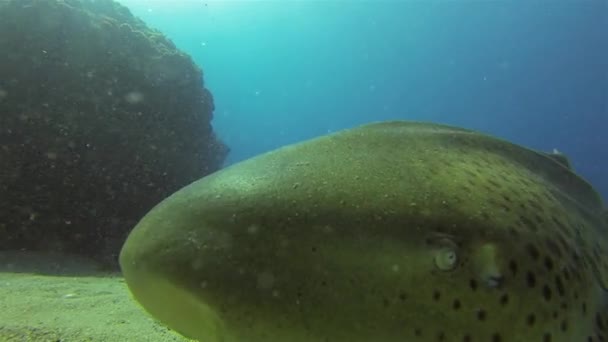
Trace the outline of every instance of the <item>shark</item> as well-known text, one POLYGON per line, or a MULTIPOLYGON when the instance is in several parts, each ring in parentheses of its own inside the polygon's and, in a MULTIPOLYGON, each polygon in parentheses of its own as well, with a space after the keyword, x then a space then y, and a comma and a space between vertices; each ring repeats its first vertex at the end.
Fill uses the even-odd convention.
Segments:
POLYGON ((159 203, 139 221, 124 243, 119 260, 126 283, 135 300, 155 319, 188 338, 206 342, 403 342, 458 341, 519 342, 599 342, 608 339, 607 293, 608 289, 608 222, 603 201, 592 185, 576 174, 564 154, 539 152, 477 131, 433 123, 400 121, 370 123, 276 149, 225 168, 188 185, 159 203))

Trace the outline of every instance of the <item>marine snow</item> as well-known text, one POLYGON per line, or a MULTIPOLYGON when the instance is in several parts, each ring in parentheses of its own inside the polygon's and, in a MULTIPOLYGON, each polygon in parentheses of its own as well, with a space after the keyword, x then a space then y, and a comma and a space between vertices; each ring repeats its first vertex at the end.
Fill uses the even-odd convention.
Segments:
POLYGON ((132 91, 128 93, 127 93, 124 98, 126 102, 128 102, 130 104, 136 104, 140 103, 144 101, 144 94, 138 91, 132 91))

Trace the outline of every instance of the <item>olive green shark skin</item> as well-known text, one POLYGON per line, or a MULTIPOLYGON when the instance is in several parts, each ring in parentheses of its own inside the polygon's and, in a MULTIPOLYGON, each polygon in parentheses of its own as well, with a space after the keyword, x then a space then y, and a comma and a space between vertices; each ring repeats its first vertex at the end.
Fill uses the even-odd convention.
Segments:
POLYGON ((157 205, 134 227, 120 254, 121 267, 132 294, 151 315, 183 335, 206 342, 427 341, 564 341, 598 341, 608 338, 605 294, 608 283, 607 228, 602 201, 593 188, 565 165, 543 154, 479 133, 449 126, 410 122, 385 122, 365 125, 278 149, 232 166, 189 185, 157 205))

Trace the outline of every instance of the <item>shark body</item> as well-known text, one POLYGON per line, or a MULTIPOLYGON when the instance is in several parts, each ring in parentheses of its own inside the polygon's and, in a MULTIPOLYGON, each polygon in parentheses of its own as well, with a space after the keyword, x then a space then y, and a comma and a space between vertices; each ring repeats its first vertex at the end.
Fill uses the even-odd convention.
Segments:
POLYGON ((608 229, 602 201, 591 185, 573 172, 565 158, 544 154, 480 133, 449 126, 411 122, 384 122, 365 125, 278 149, 224 169, 183 188, 152 209, 132 231, 121 252, 120 263, 133 297, 154 317, 185 336, 205 342, 326 342, 533 341, 544 342, 603 341, 607 338, 608 318, 606 310, 608 229))

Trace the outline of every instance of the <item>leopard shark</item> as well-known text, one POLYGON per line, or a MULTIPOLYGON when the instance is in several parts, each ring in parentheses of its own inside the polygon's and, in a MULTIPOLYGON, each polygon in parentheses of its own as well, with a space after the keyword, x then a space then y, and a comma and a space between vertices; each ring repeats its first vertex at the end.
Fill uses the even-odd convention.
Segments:
POLYGON ((564 154, 539 152, 477 131, 425 122, 389 121, 363 125, 283 147, 230 166, 182 188, 153 208, 131 231, 120 254, 120 267, 134 299, 155 319, 188 338, 206 342, 405 342, 452 341, 529 342, 605 341, 608 337, 607 291, 608 285, 608 225, 604 203, 592 185, 575 173, 564 154))

